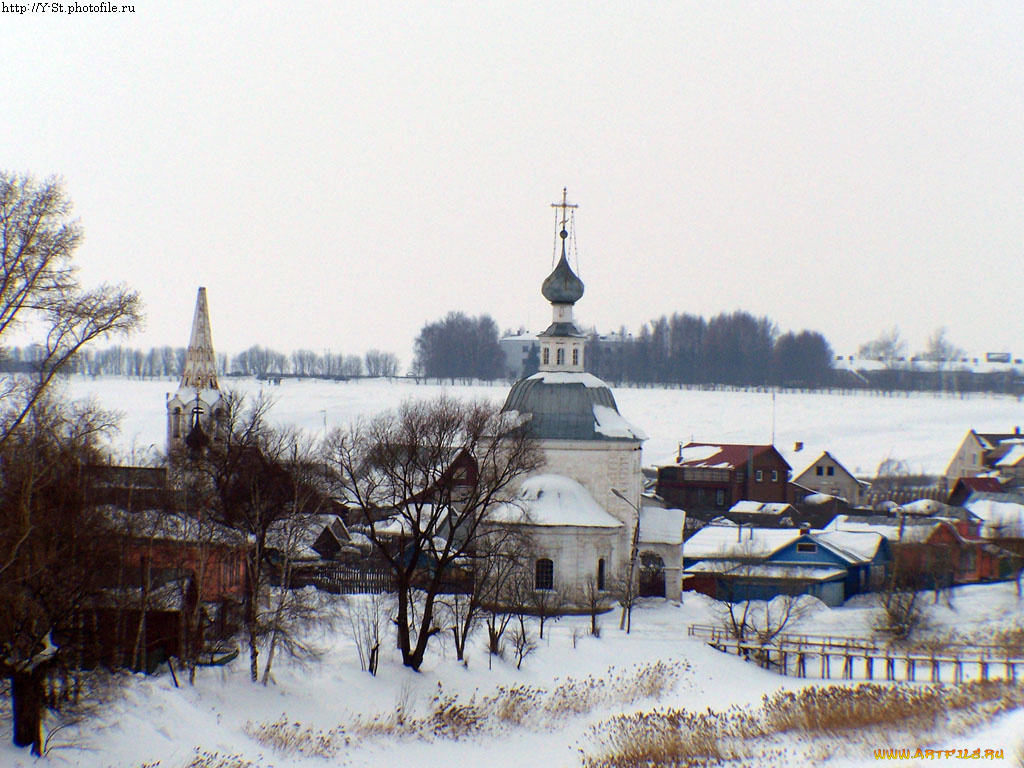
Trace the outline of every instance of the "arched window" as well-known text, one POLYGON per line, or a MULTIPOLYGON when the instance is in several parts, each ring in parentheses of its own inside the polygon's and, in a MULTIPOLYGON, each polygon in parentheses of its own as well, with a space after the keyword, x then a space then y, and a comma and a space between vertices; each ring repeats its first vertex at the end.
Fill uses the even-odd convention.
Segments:
POLYGON ((175 407, 172 418, 172 435, 174 439, 180 438, 181 424, 181 407, 175 407))
POLYGON ((545 347, 542 352, 542 362, 544 365, 548 365, 550 361, 550 352, 549 348, 545 347))
POLYGON ((603 591, 606 589, 606 564, 605 559, 602 558, 598 560, 597 577, 597 586, 598 590, 603 591))
POLYGON ((535 590, 553 590, 553 560, 546 558, 541 558, 536 561, 535 570, 535 590))
POLYGON ((572 364, 574 367, 579 365, 579 348, 573 348, 572 353, 572 364))
POLYGON ((564 348, 558 348, 556 352, 556 365, 563 365, 565 358, 565 352, 564 348))

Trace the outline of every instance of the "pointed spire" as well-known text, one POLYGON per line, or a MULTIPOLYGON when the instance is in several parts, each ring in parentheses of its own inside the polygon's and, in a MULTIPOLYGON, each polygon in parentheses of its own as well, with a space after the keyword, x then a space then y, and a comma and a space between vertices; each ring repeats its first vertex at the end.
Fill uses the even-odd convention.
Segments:
POLYGON ((200 287, 198 291, 195 311, 189 344, 181 380, 180 387, 191 387, 197 390, 206 389, 219 390, 216 373, 216 360, 213 345, 207 306, 206 287, 200 287))

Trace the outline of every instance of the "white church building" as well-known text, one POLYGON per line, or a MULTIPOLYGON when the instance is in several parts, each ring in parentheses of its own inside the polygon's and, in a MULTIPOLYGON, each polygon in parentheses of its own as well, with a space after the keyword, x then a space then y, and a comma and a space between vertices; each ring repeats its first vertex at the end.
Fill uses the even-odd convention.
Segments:
POLYGON ((216 358, 213 346, 207 303, 206 287, 200 287, 198 291, 191 333, 179 387, 173 395, 168 393, 166 400, 168 453, 181 448, 189 438, 199 439, 201 434, 214 440, 217 435, 217 423, 223 416, 225 405, 218 383, 216 371, 216 358))
POLYGON ((522 414, 533 437, 539 441, 546 461, 541 473, 527 478, 521 485, 518 501, 503 512, 504 521, 526 527, 536 548, 535 587, 573 593, 586 588, 590 579, 601 589, 629 574, 633 558, 638 573, 642 563, 660 562, 667 598, 679 600, 681 589, 683 511, 641 508, 642 477, 641 466, 642 443, 647 436, 621 416, 609 386, 585 370, 585 336, 574 326, 573 307, 583 296, 584 284, 571 268, 566 253, 570 206, 563 195, 561 229, 561 256, 540 292, 552 305, 553 321, 541 335, 539 372, 514 383, 501 410, 522 414))

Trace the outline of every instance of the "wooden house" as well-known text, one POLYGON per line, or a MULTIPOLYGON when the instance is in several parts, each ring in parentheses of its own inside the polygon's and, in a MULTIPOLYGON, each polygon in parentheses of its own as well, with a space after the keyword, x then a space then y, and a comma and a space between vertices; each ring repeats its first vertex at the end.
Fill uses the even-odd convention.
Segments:
POLYGON ((843 499, 851 505, 856 506, 862 503, 863 495, 869 484, 856 478, 851 472, 828 451, 824 451, 794 478, 792 482, 801 487, 810 489, 817 493, 843 499))
POLYGON ((892 553, 887 541, 877 533, 861 533, 814 531, 806 529, 771 529, 740 526, 707 526, 684 543, 684 588, 706 594, 716 599, 732 602, 749 599, 770 599, 779 595, 809 594, 831 606, 840 605, 851 596, 876 589, 884 583, 892 553))

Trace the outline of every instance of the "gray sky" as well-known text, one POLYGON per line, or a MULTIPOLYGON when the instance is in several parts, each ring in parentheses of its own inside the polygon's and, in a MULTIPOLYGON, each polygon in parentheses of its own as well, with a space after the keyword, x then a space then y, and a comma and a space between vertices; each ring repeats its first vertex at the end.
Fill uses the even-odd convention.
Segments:
POLYGON ((677 310, 709 315, 738 308, 769 315, 785 330, 818 329, 844 354, 896 323, 915 351, 939 325, 972 353, 1005 349, 1024 355, 1024 314, 1018 308, 1024 276, 1024 4, 985 2, 631 3, 136 2, 134 14, 2 14, 0 29, 0 168, 63 176, 87 234, 79 257, 87 281, 123 280, 141 291, 147 305, 148 327, 132 344, 185 344, 197 285, 208 286, 215 345, 233 353, 253 344, 359 353, 372 346, 396 351, 406 366, 418 328, 452 309, 491 314, 501 326, 543 330, 551 314, 538 289, 551 264, 554 202, 566 185, 577 212, 580 272, 588 291, 577 307, 578 320, 607 331, 677 310))

